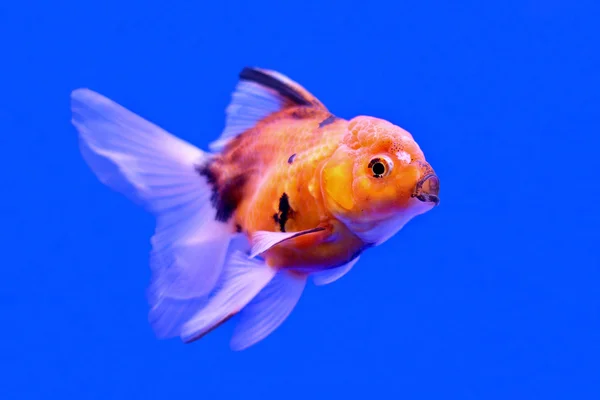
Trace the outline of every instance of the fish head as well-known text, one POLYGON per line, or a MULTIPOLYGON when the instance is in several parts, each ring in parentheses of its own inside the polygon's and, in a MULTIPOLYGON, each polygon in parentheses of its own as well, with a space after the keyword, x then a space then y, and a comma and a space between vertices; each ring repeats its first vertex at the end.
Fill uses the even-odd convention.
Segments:
POLYGON ((322 190, 326 205, 332 214, 341 221, 367 244, 375 245, 380 244, 395 234, 411 219, 430 210, 439 204, 439 179, 418 145, 409 132, 387 121, 372 117, 359 116, 349 121, 346 133, 340 145, 324 165, 321 174, 322 190))

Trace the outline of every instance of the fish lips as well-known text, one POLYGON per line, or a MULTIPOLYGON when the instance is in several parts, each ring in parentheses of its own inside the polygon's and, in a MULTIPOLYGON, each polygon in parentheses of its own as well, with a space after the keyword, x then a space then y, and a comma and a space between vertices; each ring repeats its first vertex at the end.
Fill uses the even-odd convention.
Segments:
POLYGON ((423 202, 434 203, 435 206, 439 205, 440 200, 439 199, 439 178, 434 174, 428 174, 416 183, 415 189, 411 197, 414 197, 423 202))

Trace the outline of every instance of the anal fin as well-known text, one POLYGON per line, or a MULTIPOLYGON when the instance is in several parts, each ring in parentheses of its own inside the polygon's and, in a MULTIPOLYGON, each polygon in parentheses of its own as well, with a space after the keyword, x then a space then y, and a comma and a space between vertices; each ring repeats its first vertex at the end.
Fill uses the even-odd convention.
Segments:
POLYGON ((250 259, 242 251, 236 251, 228 258, 218 283, 205 306, 189 319, 182 327, 180 336, 185 343, 197 340, 224 323, 228 319, 237 313, 251 301, 271 280, 275 276, 276 270, 257 260, 250 259))
POLYGON ((306 275, 292 274, 286 271, 279 271, 271 281, 240 313, 240 320, 235 329, 230 345, 233 350, 242 350, 255 344, 267 337, 282 324, 294 309, 302 294, 306 284, 306 275))

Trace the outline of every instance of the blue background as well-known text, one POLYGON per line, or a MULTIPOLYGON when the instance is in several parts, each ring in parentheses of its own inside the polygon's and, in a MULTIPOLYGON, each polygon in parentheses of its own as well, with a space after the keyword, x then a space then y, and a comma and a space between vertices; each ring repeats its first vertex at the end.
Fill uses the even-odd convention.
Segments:
POLYGON ((598 207, 600 72, 598 10, 593 1, 541 0, 501 1, 342 2, 208 1, 123 1, 2 2, 0 6, 0 121, 2 197, 2 259, 0 286, 0 399, 50 398, 105 399, 113 398, 326 399, 332 398, 415 399, 600 399, 600 260, 598 207), (79 155, 75 130, 70 124, 69 93, 77 87, 90 87, 202 148, 219 135, 224 123, 224 111, 241 68, 246 65, 277 69, 311 90, 338 116, 372 115, 385 118, 411 131, 441 178, 441 207, 416 219, 384 246, 368 251, 350 274, 328 287, 309 286, 290 318, 266 340, 244 352, 229 351, 230 323, 191 346, 177 340, 157 341, 147 321, 148 254, 154 225, 152 217, 98 182, 79 155))

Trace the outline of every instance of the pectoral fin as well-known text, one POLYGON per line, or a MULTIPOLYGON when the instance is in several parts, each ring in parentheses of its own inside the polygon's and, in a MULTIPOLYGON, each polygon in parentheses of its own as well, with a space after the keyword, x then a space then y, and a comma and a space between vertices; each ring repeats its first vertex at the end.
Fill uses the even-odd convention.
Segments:
POLYGON ((252 245, 250 258, 254 257, 283 242, 293 239, 310 235, 317 235, 314 240, 316 241, 324 236, 328 234, 326 228, 322 227, 318 227, 310 229, 296 232, 280 232, 258 231, 253 234, 251 239, 252 245))

